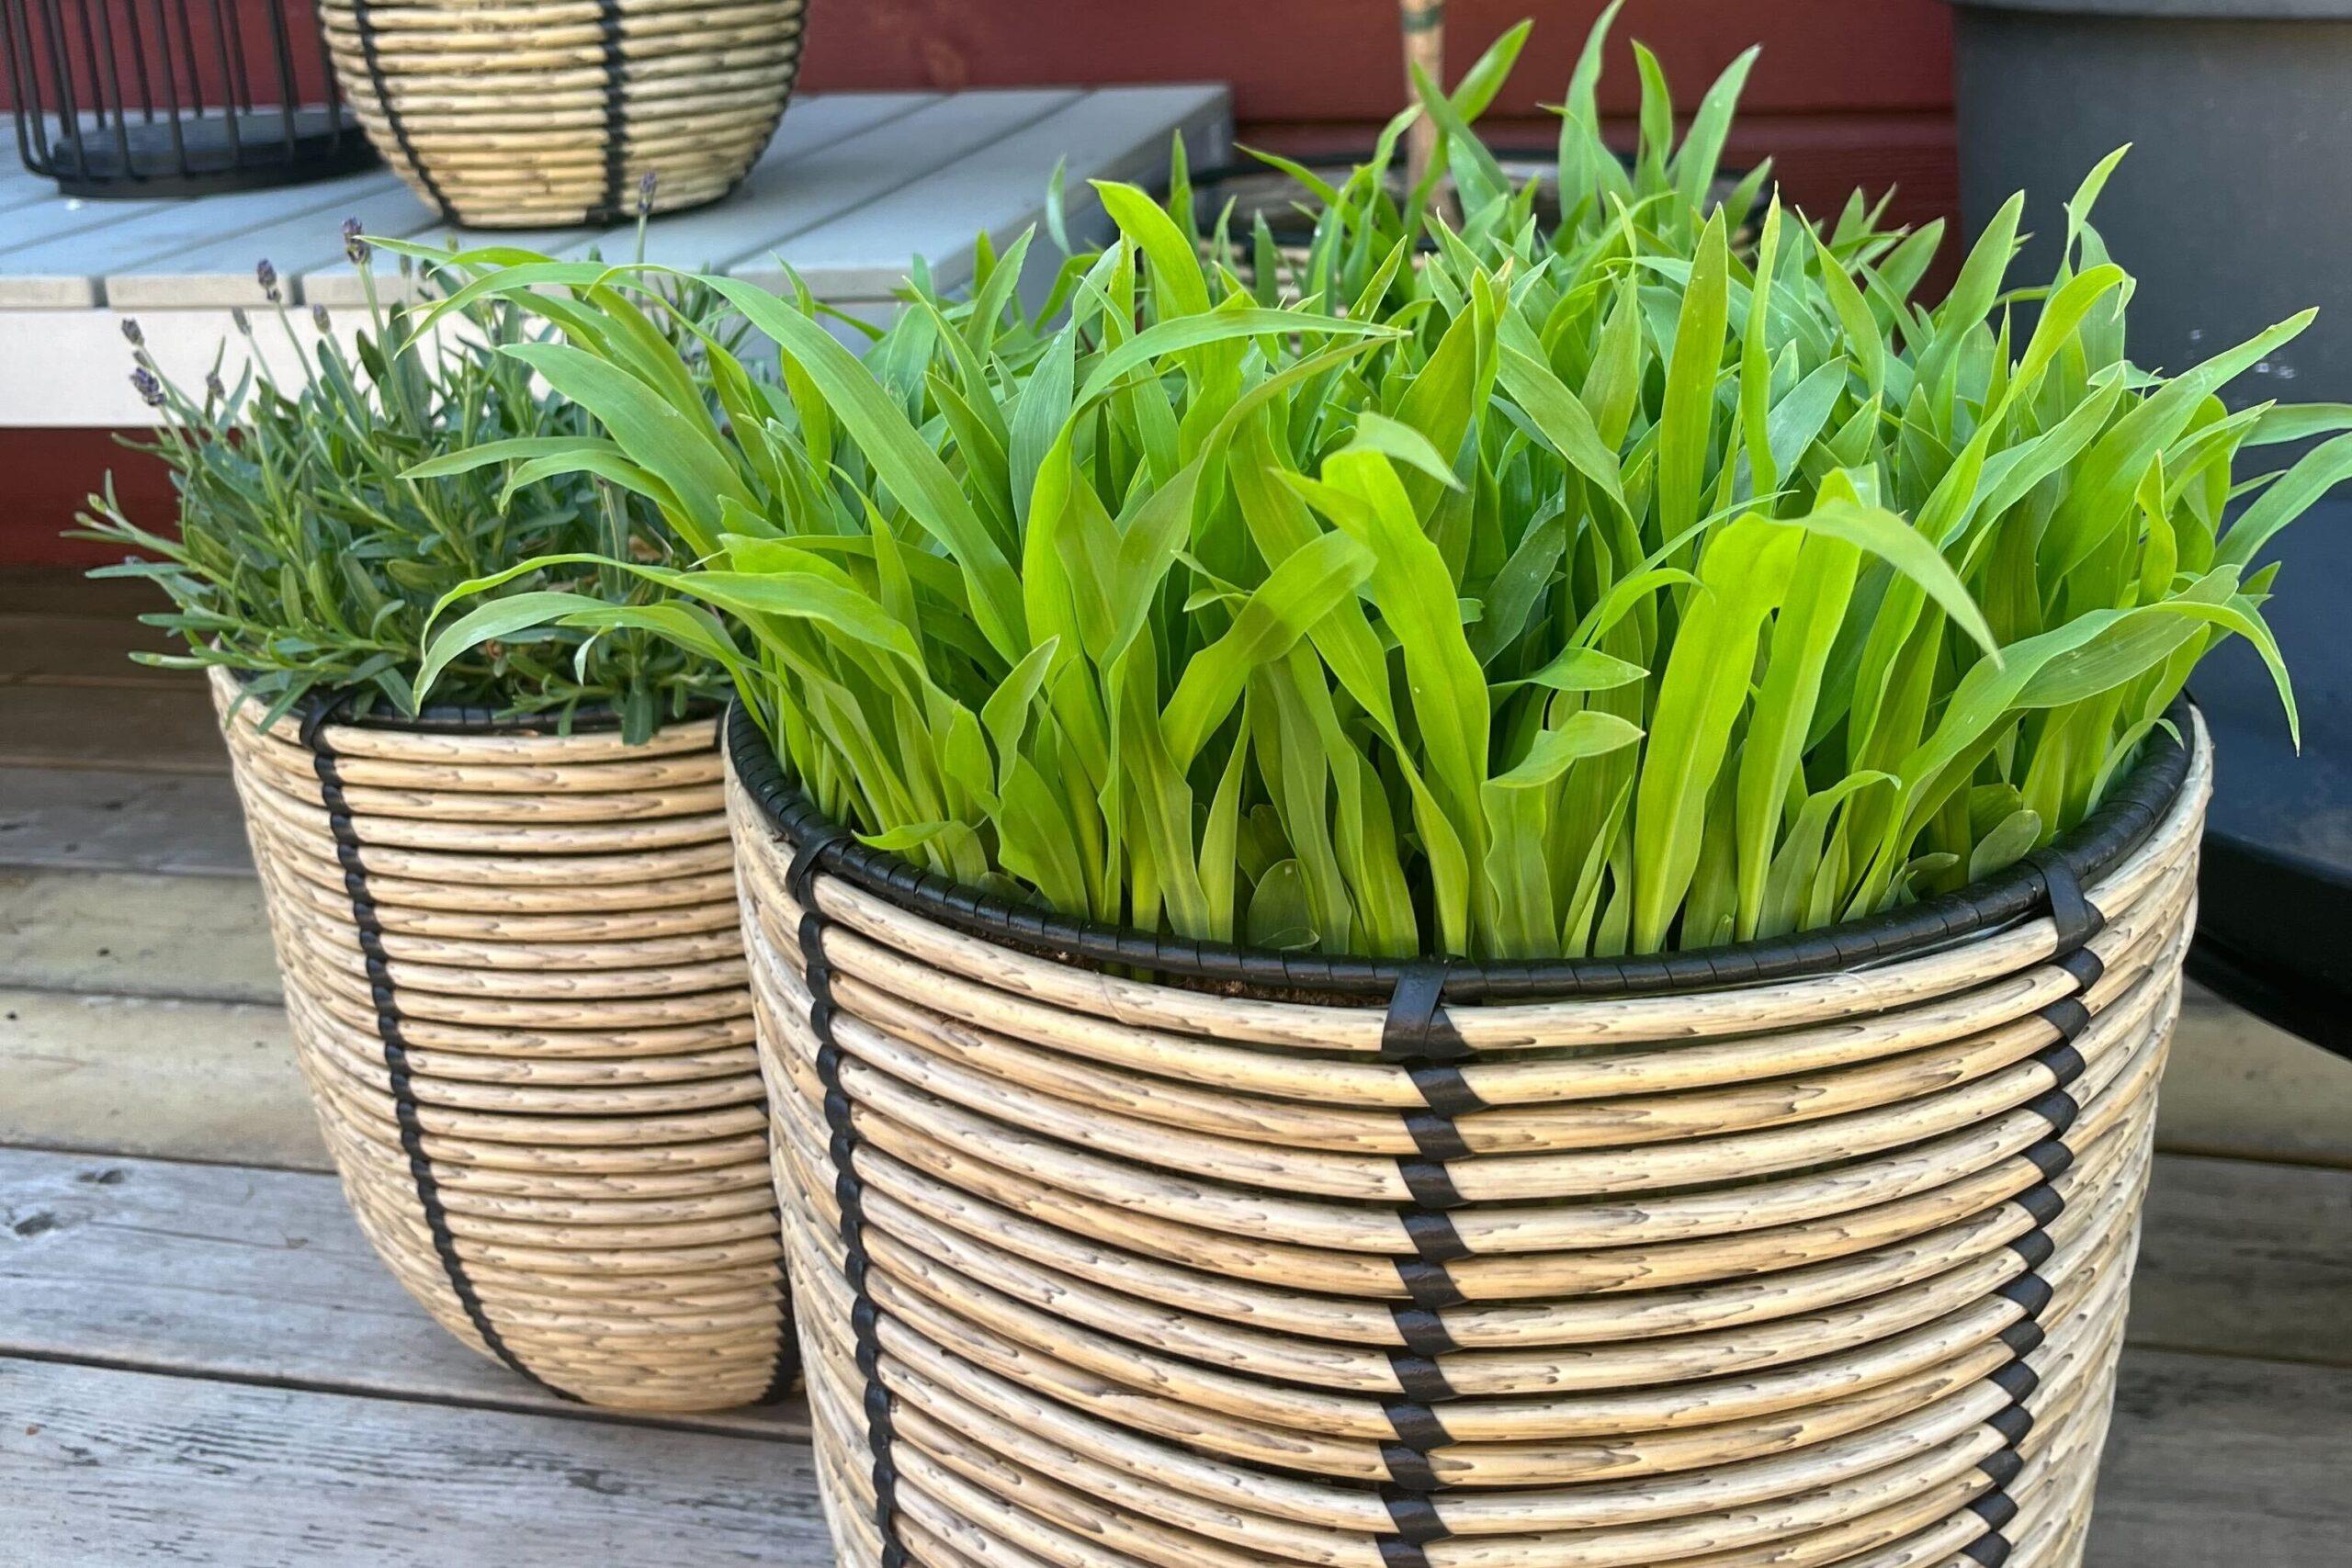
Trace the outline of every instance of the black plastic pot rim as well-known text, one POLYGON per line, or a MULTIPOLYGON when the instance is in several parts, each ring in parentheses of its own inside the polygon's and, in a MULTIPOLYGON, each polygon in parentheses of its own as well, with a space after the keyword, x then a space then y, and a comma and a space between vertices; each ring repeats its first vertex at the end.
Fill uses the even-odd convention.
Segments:
POLYGON ((2044 850, 1959 891, 1819 930, 1710 949, 1607 959, 1509 961, 1377 959, 1275 952, 1149 933, 1069 917, 1044 907, 980 892, 862 842, 819 810, 786 777, 779 759, 739 701, 729 707, 724 742, 738 779, 772 827, 795 842, 811 842, 815 867, 908 911, 968 935, 1064 962, 1146 972, 1169 982, 1271 1000, 1300 1000, 1303 994, 1385 1003, 1407 972, 1442 965, 1448 1000, 1539 1000, 1690 993, 1822 976, 1925 954, 2000 931, 2051 909, 2052 877, 2088 888, 2143 843, 2179 795, 2188 773, 2192 705, 2184 696, 2166 714, 2180 738, 2157 732, 2132 770, 2088 818, 2044 850))
MULTIPOLYGON (((487 705, 429 704, 413 716, 383 704, 356 713, 345 710, 361 694, 362 688, 313 689, 288 710, 306 737, 326 724, 393 731, 436 734, 471 735, 597 733, 621 728, 623 716, 609 703, 580 704, 568 711, 556 708, 519 714, 487 705)), ((720 716, 724 705, 711 698, 693 702, 683 715, 663 719, 666 724, 720 716)), ((252 672, 232 669, 227 672, 243 686, 251 681, 252 672)))

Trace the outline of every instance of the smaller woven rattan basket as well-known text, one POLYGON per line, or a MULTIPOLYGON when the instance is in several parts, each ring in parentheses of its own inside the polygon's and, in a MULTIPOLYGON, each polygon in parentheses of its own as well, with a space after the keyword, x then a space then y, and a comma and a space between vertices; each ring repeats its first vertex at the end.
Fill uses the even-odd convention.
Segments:
POLYGON ((455 713, 417 728, 323 721, 324 706, 259 729, 263 710, 217 671, 213 683, 275 937, 296 1049, 346 1195, 368 1237, 404 1286, 461 1340, 561 1395, 605 1406, 670 1411, 723 1408, 779 1395, 796 1371, 712 718, 673 725, 636 746, 586 720, 567 736, 455 713))
POLYGON ((2080 1561, 2127 1300, 2159 1077, 2176 1012, 2211 760, 2187 708, 2089 821, 2053 848, 1963 891, 1828 931, 1708 952, 1569 964, 1414 964, 1243 952, 1087 926, 956 886, 856 842, 789 788, 756 727, 732 720, 730 808, 816 1442, 842 1563, 1500 1568, 2074 1568, 2080 1561))
POLYGON ((319 0, 332 59, 349 101, 383 157, 447 220, 475 227, 538 228, 615 222, 636 213, 644 179, 654 176, 649 209, 659 212, 712 202, 734 187, 769 140, 788 99, 801 55, 805 0, 319 0))

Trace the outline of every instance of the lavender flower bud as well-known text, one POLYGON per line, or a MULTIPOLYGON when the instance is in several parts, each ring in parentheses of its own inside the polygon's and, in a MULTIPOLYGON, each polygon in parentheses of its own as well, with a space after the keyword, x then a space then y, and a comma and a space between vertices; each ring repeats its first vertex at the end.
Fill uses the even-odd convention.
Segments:
POLYGON ((362 237, 362 227, 356 217, 345 219, 342 228, 345 255, 355 265, 366 264, 370 248, 362 237))
POLYGON ((131 372, 130 381, 147 406, 160 408, 166 400, 164 391, 159 380, 151 371, 142 367, 131 372))
POLYGON ((637 212, 640 218, 650 215, 658 184, 658 176, 655 171, 648 170, 641 177, 639 183, 637 212))
POLYGON ((242 307, 232 307, 232 322, 237 332, 243 336, 250 337, 252 333, 250 319, 242 307))
POLYGON ((214 371, 208 371, 205 382, 208 402, 216 403, 226 400, 226 388, 218 373, 214 371))
POLYGON ((329 312, 324 306, 314 304, 311 309, 311 316, 314 327, 322 335, 329 333, 333 328, 329 312))
POLYGON ((136 319, 126 317, 119 323, 122 335, 135 348, 144 348, 143 333, 136 319))
POLYGON ((257 262, 255 272, 256 279, 266 299, 273 304, 280 303, 282 298, 279 290, 277 275, 274 266, 266 257, 257 262))

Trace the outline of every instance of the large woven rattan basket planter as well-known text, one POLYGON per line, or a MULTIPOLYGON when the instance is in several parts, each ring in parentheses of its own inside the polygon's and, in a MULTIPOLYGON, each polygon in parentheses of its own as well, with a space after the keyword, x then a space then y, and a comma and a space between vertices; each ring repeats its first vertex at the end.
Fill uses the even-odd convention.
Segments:
POLYGON ((369 1240, 405 1287, 460 1339, 561 1395, 608 1406, 672 1411, 719 1408, 773 1397, 795 1371, 760 1078, 736 912, 713 718, 672 726, 636 747, 589 723, 568 737, 460 715, 426 728, 322 721, 323 706, 261 730, 262 705, 235 705, 235 683, 217 672, 213 682, 276 942, 297 1052, 347 1198, 369 1240))
POLYGON ((954 888, 846 839, 787 786, 754 726, 732 720, 730 808, 813 1423, 843 1563, 1556 1568, 1837 1564, 1921 1568, 2077 1562, 2112 1385, 2160 1071, 2175 1015, 2210 769, 2201 728, 2183 710, 2190 748, 2162 741, 2092 820, 2049 853, 1958 895, 1804 938, 1621 964, 1407 965, 1241 953, 1101 931, 954 888))
POLYGON ((385 160, 447 220, 476 227, 542 228, 616 221, 635 213, 644 176, 655 175, 650 209, 659 212, 707 203, 726 195, 751 167, 782 116, 800 60, 805 0, 320 0, 320 14, 338 77, 355 111, 385 160))

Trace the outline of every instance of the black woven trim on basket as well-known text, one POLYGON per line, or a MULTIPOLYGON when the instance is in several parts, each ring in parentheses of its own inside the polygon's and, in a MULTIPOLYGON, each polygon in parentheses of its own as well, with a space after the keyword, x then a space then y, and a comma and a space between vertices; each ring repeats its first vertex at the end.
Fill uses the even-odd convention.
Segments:
POLYGON ((2045 1230, 2065 1209, 2065 1201, 2053 1185, 2044 1182, 2029 1189, 2010 1200, 2024 1211, 2035 1223, 2036 1228, 2045 1230))
POLYGON ((823 940, 827 920, 819 909, 814 881, 820 870, 851 835, 836 828, 830 834, 813 833, 797 842, 786 875, 786 889, 802 912, 797 933, 810 1004, 808 1027, 818 1044, 816 1067, 822 1089, 840 1233, 844 1251, 843 1275, 853 1295, 852 1321, 856 1363, 864 1381, 863 1403, 871 1457, 876 1523, 883 1542, 883 1568, 902 1568, 910 1559, 898 1534, 896 1494, 898 1472, 892 1454, 895 1434, 888 1393, 879 1376, 878 1308, 869 1290, 870 1258, 865 1244, 864 1184, 854 1167, 858 1141, 850 1102, 841 1079, 842 1053, 833 1035, 834 1003, 823 940))
POLYGON ((1458 1348, 1458 1344, 1438 1313, 1418 1306, 1391 1305, 1391 1316, 1408 1350, 1402 1358, 1393 1350, 1390 1354, 1392 1365, 1402 1359, 1433 1359, 1458 1348))
POLYGON ((1467 1201, 1455 1187, 1446 1163, 1441 1159, 1399 1161, 1399 1170, 1417 1205, 1422 1210, 1436 1214, 1464 1206, 1467 1201))
POLYGON ((1443 997, 1452 966, 1442 961, 1419 961, 1402 966, 1396 977, 1385 1016, 1380 1055, 1385 1061, 1420 1064, 1440 1064, 1458 1061, 1469 1053, 1443 1010, 1443 997))
POLYGON ((622 186, 626 175, 625 140, 628 121, 624 54, 622 49, 622 13, 617 0, 598 0, 603 80, 603 180, 600 199, 586 214, 584 221, 592 225, 609 225, 622 220, 622 186))
POLYGON ((2014 1543, 2003 1531, 2002 1527, 2016 1516, 2016 1505, 2005 1488, 1984 1495, 1968 1505, 1966 1511, 1977 1515, 1986 1525, 1986 1530, 1962 1549, 1959 1555, 1983 1568, 2000 1568, 2009 1561, 2015 1550, 2014 1543))
POLYGON ((1992 1480, 1997 1488, 2006 1488, 2014 1482, 2022 1472, 2023 1457, 2014 1450, 2005 1449, 1986 1457, 1978 1466, 1979 1471, 1992 1480))
POLYGON ((2047 1332, 2036 1319, 2021 1318, 1996 1337, 2016 1355, 2030 1355, 2046 1342, 2047 1332))
POLYGON ((2047 1280, 2038 1273, 2029 1271, 1996 1290, 1993 1294, 2019 1305, 2027 1317, 2038 1318, 2039 1314, 2046 1308, 2052 1295, 2052 1289, 2047 1280))
POLYGON ((2071 1128, 2080 1113, 2080 1103, 2075 1097, 2060 1088, 2030 1101, 2025 1109, 2050 1122, 2053 1134, 2063 1134, 2071 1128))
POLYGON ((770 1380, 755 1403, 763 1405, 782 1401, 791 1393, 799 1377, 801 1367, 796 1331, 789 1316, 786 1315, 780 1320, 778 1343, 770 1380))
MULTIPOLYGON (((2004 1531, 2018 1512, 2009 1487, 2024 1468, 2017 1445, 2032 1425, 2032 1417, 2020 1401, 2001 1413, 1989 1423, 2003 1433, 2006 1446, 1981 1461, 1977 1468, 1994 1483, 1991 1489, 1967 1503, 1962 1511, 1981 1518, 1986 1529, 1961 1551, 1962 1556, 1987 1568, 1996 1568, 2009 1559, 2015 1545, 2004 1531), (2003 1417, 2020 1416, 2021 1421, 2005 1422, 2003 1417)), ((2019 1361, 2010 1366, 2026 1371, 2031 1381, 2027 1392, 2040 1381, 2019 1361)))
POLYGON ((1962 1555, 1988 1568, 2006 1562, 2015 1549, 2002 1529, 2017 1512, 2010 1487, 2024 1470, 2024 1461, 2015 1447, 2004 1447, 1984 1458, 1976 1468, 1993 1483, 1992 1490, 1967 1504, 1967 1511, 1977 1515, 1989 1528, 1962 1551, 1962 1555))
POLYGON ((444 221, 454 225, 461 222, 432 173, 429 163, 415 153, 401 116, 395 105, 379 51, 377 33, 371 20, 372 0, 351 0, 352 21, 359 38, 365 67, 384 123, 409 168, 423 186, 429 199, 444 221))
POLYGON ((1453 1532, 1443 1523, 1427 1495, 1413 1491, 1384 1490, 1381 1495, 1396 1534, 1381 1537, 1377 1542, 1385 1568, 1430 1568, 1425 1546, 1450 1538, 1453 1532))
POLYGON ((2063 956, 2081 949, 2104 928, 2104 916, 2086 896, 2079 873, 2065 858, 2046 848, 2025 856, 2018 863, 2041 880, 2041 902, 2050 910, 2056 934, 2056 955, 2063 956))
POLYGON ((1462 1201, 1442 1169, 1442 1162, 1467 1156, 1471 1151, 1453 1121, 1458 1115, 1485 1107, 1456 1064, 1469 1052, 1443 1011, 1442 998, 1448 966, 1433 963, 1408 967, 1399 977, 1383 1023, 1382 1059, 1403 1064, 1428 1109, 1406 1113, 1406 1125, 1424 1163, 1406 1166, 1406 1179, 1425 1207, 1451 1207, 1462 1201), (1437 1200, 1421 1195, 1426 1185, 1437 1200))
POLYGON ((2053 1180, 2072 1167, 2075 1157, 2071 1147, 2061 1138, 2051 1136, 2039 1141, 2023 1152, 2023 1156, 2032 1163, 2045 1180, 2053 1180))
MULTIPOLYGON (((2052 1074, 2053 1090, 2030 1103, 2028 1108, 2051 1121, 2054 1136, 2064 1134, 2079 1113, 2080 1104, 2067 1089, 2086 1072, 2086 1061, 2075 1043, 2094 1019, 2081 997, 2104 975, 2104 962, 2086 945, 2065 955, 2058 963, 2076 981, 2077 993, 2038 1010, 2036 1015, 2054 1029, 2058 1039, 2030 1058, 2052 1074)), ((2086 915, 2094 929, 2104 922, 2096 908, 2076 890, 2071 897, 2061 890, 2052 904, 2078 906, 2075 919, 2086 915)))
POLYGON ((2088 992, 2103 977, 2106 966, 2104 961, 2096 951, 2088 947, 2083 947, 2056 958, 2055 966, 2068 973, 2076 982, 2078 995, 2088 992))
POLYGON ((1445 1265, 1470 1253, 1446 1212, 1465 1204, 1447 1164, 1472 1152, 1453 1117, 1483 1105, 1455 1064, 1472 1055, 1444 1013, 1443 999, 1450 966, 1439 961, 1405 965, 1396 977, 1383 1023, 1381 1057, 1406 1066, 1428 1109, 1407 1114, 1407 1126, 1422 1158, 1398 1161, 1399 1172, 1414 1202, 1399 1214, 1416 1255, 1396 1264, 1414 1306, 1390 1308, 1407 1349, 1389 1353, 1391 1370, 1406 1397, 1383 1404, 1396 1440, 1381 1443, 1381 1456, 1390 1482, 1381 1492, 1397 1533, 1378 1541, 1386 1568, 1427 1568, 1426 1545, 1451 1535, 1430 1495, 1442 1487, 1429 1456, 1453 1442, 1437 1406, 1458 1396, 1437 1358, 1455 1346, 1436 1309, 1463 1300, 1445 1265))
MULTIPOLYGON (((581 704, 569 710, 516 713, 484 705, 434 704, 413 716, 378 709, 356 715, 344 711, 357 694, 345 690, 306 697, 291 710, 300 724, 334 723, 340 726, 420 733, 478 736, 553 736, 611 732, 622 728, 625 721, 618 709, 607 703, 581 704)), ((662 723, 681 723, 720 716, 722 710, 717 702, 690 701, 682 711, 662 717, 662 723)))
MULTIPOLYGON (((1992 1482, 1992 1490, 1972 1501, 1965 1509, 1984 1520, 1986 1529, 1962 1554, 1983 1568, 1996 1568, 2009 1558, 2015 1547, 2002 1530, 2018 1511, 2008 1488, 2023 1469, 2018 1447, 2036 1423, 2029 1403, 2042 1380, 2027 1359, 2047 1340, 2041 1316, 2054 1297, 2054 1289, 2040 1270, 2056 1251, 2048 1226, 2064 1211, 2065 1201, 2050 1180, 2073 1164, 2073 1153, 2063 1138, 2063 1128, 2027 1152, 2046 1179, 2010 1199, 2032 1220, 2032 1227, 2008 1244, 2025 1264, 2021 1273, 1993 1294, 2019 1307, 2019 1316, 1996 1337, 2011 1357, 1986 1378, 2007 1397, 2009 1403, 1984 1421, 2004 1445, 1979 1462, 1978 1469, 1992 1482)), ((2051 1051, 2074 1053, 2070 1034, 2051 1051)))
MULTIPOLYGON (((2162 732, 2090 818, 2047 850, 1963 889, 1824 930, 1718 948, 1603 960, 1446 962, 1442 975, 1445 998, 1459 1002, 1661 994, 1719 989, 1847 971, 1929 953, 2047 912, 2060 924, 2060 953, 2074 951, 2098 929, 2096 912, 2056 903, 2100 878, 2145 840, 2178 796, 2190 767, 2188 749, 2162 732)), ((1145 972, 1162 980, 1211 987, 1227 994, 1286 1001, 1309 994, 1387 1003, 1406 976, 1427 962, 1261 951, 1127 930, 1061 915, 1036 904, 981 893, 882 851, 854 842, 832 857, 827 869, 845 881, 903 909, 967 934, 1065 963, 1145 972)), ((796 842, 834 825, 787 781, 774 749, 739 705, 730 715, 727 742, 739 780, 775 829, 796 842)), ((2194 727, 2185 699, 2168 714, 2183 735, 2194 727)))
POLYGON ((366 964, 379 1039, 402 1148, 432 1242, 452 1292, 484 1346, 514 1373, 566 1401, 580 1402, 578 1396, 548 1382, 520 1359, 492 1322, 459 1255, 430 1161, 424 1152, 419 1108, 413 1090, 406 1043, 382 942, 380 919, 368 887, 358 840, 345 796, 334 751, 322 732, 334 705, 322 702, 304 716, 299 733, 302 743, 310 749, 366 964))

